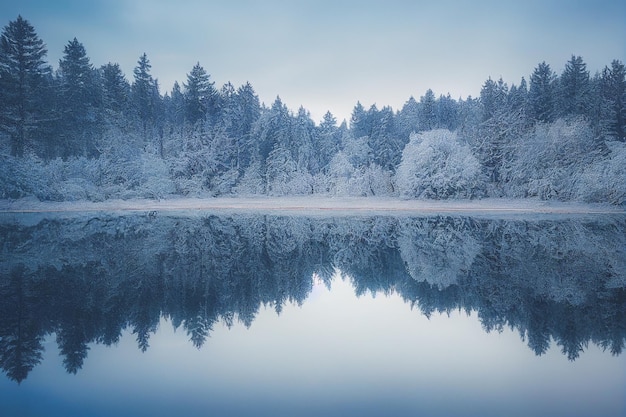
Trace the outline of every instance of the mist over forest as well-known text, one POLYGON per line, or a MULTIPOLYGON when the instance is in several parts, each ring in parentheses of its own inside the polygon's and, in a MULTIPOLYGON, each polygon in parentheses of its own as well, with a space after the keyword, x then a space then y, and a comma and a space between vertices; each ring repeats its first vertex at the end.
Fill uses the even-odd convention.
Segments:
POLYGON ((47 47, 29 21, 20 16, 5 25, 0 35, 0 199, 35 197, 40 200, 64 201, 144 198, 157 199, 179 196, 292 195, 383 196, 424 199, 503 197, 624 204, 626 200, 626 67, 617 58, 592 75, 581 56, 572 55, 559 75, 544 61, 529 71, 530 77, 512 81, 489 78, 483 83, 479 97, 455 98, 428 90, 418 98, 410 96, 401 109, 374 105, 367 108, 357 101, 349 121, 339 122, 329 111, 317 125, 303 106, 294 111, 278 97, 269 105, 262 103, 251 84, 217 86, 200 62, 191 68, 182 83, 175 83, 171 91, 163 91, 151 73, 150 58, 141 54, 132 74, 126 75, 114 61, 95 68, 84 45, 75 38, 68 41, 56 68, 46 60, 47 47))

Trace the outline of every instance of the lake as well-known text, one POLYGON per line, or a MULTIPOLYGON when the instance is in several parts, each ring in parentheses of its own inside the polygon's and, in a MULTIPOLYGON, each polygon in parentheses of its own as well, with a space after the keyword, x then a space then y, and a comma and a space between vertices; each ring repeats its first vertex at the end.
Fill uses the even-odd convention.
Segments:
POLYGON ((407 415, 454 416, 626 416, 626 215, 556 214, 473 216, 468 214, 297 216, 273 213, 154 210, 141 212, 1 213, 0 218, 1 255, 0 264, 0 416, 382 416, 407 415))

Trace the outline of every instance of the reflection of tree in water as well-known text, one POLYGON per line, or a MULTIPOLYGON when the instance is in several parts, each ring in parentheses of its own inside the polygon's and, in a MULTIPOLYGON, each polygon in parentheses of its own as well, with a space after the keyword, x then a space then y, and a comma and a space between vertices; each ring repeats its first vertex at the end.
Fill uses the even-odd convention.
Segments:
POLYGON ((132 330, 139 348, 145 351, 162 318, 185 330, 191 342, 200 349, 217 323, 251 325, 262 305, 280 312, 286 303, 302 304, 312 290, 312 275, 329 283, 336 268, 349 277, 358 296, 366 292, 387 294, 396 292, 424 315, 455 310, 476 311, 486 331, 515 328, 533 351, 542 355, 555 342, 572 361, 592 342, 616 355, 623 351, 626 335, 626 222, 622 220, 493 220, 452 217, 402 218, 385 217, 332 219, 252 215, 233 217, 169 217, 139 216, 44 220, 35 225, 0 224, 0 233, 7 238, 1 251, 0 300, 0 365, 9 378, 19 382, 41 361, 44 337, 54 333, 67 371, 75 374, 82 366, 92 342, 110 345, 118 342, 124 329, 132 330))

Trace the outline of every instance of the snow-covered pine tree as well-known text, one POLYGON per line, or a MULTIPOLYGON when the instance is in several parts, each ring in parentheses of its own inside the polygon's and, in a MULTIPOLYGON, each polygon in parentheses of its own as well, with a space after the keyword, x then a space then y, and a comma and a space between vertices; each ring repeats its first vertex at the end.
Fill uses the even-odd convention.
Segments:
POLYGON ((197 62, 187 76, 187 81, 184 85, 185 109, 185 118, 191 125, 211 119, 217 115, 217 104, 218 94, 214 87, 214 83, 210 81, 210 77, 203 67, 197 62))
POLYGON ((529 103, 531 115, 536 121, 545 122, 550 122, 554 120, 555 116, 555 92, 556 76, 548 64, 542 61, 535 69, 530 79, 529 98, 529 103))
POLYGON ((560 77, 558 85, 557 104, 557 115, 561 117, 576 116, 584 116, 588 115, 591 107, 590 88, 590 80, 589 73, 583 60, 580 56, 572 56, 567 63, 563 72, 560 77))
POLYGON ((16 20, 5 26, 0 36, 0 101, 2 105, 0 109, 0 129, 7 134, 10 142, 10 150, 12 155, 23 156, 27 148, 33 146, 33 135, 45 117, 45 107, 40 100, 46 95, 41 93, 48 81, 51 70, 45 60, 47 50, 43 41, 39 38, 31 24, 19 15, 16 20))
POLYGON ((59 63, 59 69, 58 73, 61 97, 61 125, 60 135, 66 139, 62 141, 65 148, 58 151, 64 156, 72 155, 97 156, 96 136, 101 120, 102 99, 99 75, 90 62, 83 44, 75 38, 65 46, 63 56, 59 63))

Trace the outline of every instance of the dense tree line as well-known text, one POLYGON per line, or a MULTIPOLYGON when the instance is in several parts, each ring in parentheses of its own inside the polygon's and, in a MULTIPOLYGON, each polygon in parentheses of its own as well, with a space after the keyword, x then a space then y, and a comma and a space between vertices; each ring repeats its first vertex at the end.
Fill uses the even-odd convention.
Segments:
POLYGON ((56 71, 46 61, 47 48, 30 23, 20 16, 3 28, 0 39, 0 198, 13 198, 32 195, 45 200, 159 197, 170 195, 287 194, 397 195, 426 198, 498 196, 551 198, 623 203, 626 199, 626 67, 617 59, 593 76, 580 56, 572 56, 559 75, 544 61, 516 85, 488 78, 477 98, 456 99, 427 90, 418 100, 411 96, 401 109, 366 107, 357 101, 349 121, 339 124, 329 111, 317 125, 304 107, 293 113, 278 96, 270 106, 261 103, 250 82, 238 87, 228 83, 219 89, 199 62, 188 72, 186 81, 162 94, 146 54, 141 55, 129 81, 115 62, 96 68, 90 61, 85 46, 75 38, 66 44, 56 71), (459 183, 460 173, 472 171, 471 184, 459 183))

